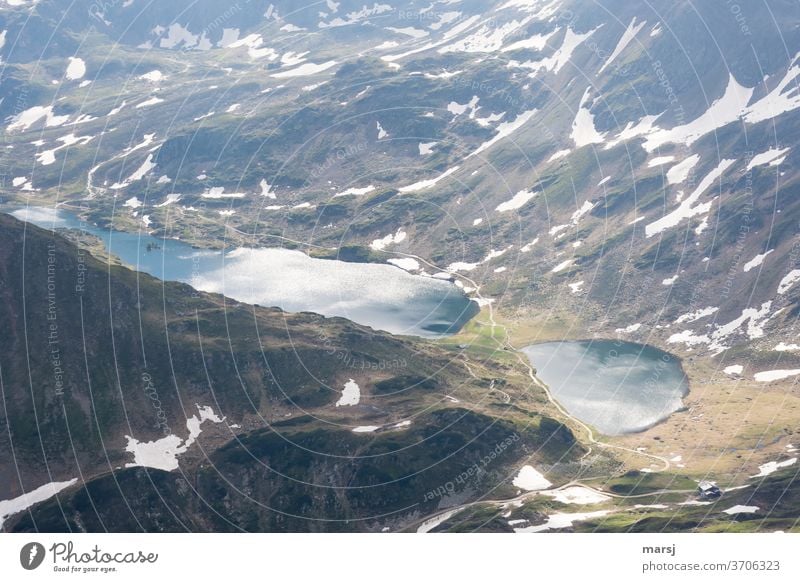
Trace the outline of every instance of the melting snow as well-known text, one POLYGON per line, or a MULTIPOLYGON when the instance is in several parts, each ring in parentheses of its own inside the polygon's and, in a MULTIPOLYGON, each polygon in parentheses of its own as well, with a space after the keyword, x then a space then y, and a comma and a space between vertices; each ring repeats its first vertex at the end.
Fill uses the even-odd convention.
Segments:
MULTIPOLYGON (((262 46, 264 42, 261 34, 250 34, 242 39, 229 43, 226 48, 233 49, 247 47, 248 56, 253 60, 262 58, 266 58, 270 61, 274 61, 278 58, 278 54, 274 49, 262 46)), ((277 78, 277 75, 272 76, 277 78)))
POLYGON ((781 164, 785 159, 786 155, 790 150, 790 148, 781 149, 772 148, 760 154, 754 156, 749 163, 747 167, 747 172, 758 166, 764 165, 777 166, 781 164))
MULTIPOLYGON (((411 37, 415 39, 423 38, 429 35, 427 31, 418 29, 413 27, 405 27, 401 28, 391 27, 386 27, 386 30, 399 34, 411 37)), ((398 45, 397 43, 393 43, 384 48, 391 48, 398 45)))
POLYGON ((272 186, 265 180, 267 179, 262 179, 259 185, 260 189, 260 196, 268 198, 274 200, 278 197, 276 195, 272 190, 272 186))
POLYGON ((424 522, 417 529, 416 533, 428 533, 464 509, 459 507, 455 509, 447 511, 424 522))
POLYGON ((712 103, 702 115, 690 123, 670 129, 658 129, 647 136, 644 148, 649 152, 667 143, 682 143, 689 146, 705 135, 737 120, 746 107, 754 92, 754 88, 746 88, 739 84, 731 73, 724 95, 712 103))
POLYGON ((475 270, 481 263, 456 262, 449 265, 446 270, 450 272, 468 271, 467 272, 475 270))
POLYGON ((757 255, 751 260, 746 263, 743 267, 743 272, 748 272, 754 268, 760 266, 763 262, 766 257, 774 251, 774 248, 765 253, 757 255))
POLYGON ((550 38, 560 31, 560 27, 558 27, 549 33, 534 35, 526 39, 514 42, 502 49, 503 52, 507 52, 522 49, 533 49, 539 51, 543 50, 546 46, 550 38))
POLYGON ((597 131, 594 124, 594 116, 586 105, 589 99, 591 88, 587 88, 584 93, 577 113, 572 125, 572 129, 571 138, 577 147, 582 147, 587 145, 603 143, 605 136, 597 131))
POLYGON ((773 349, 774 351, 783 352, 791 352, 800 351, 800 345, 794 344, 787 344, 783 342, 778 343, 773 349))
POLYGON ((86 65, 84 59, 73 57, 69 57, 69 61, 65 75, 66 79, 71 80, 75 80, 82 79, 86 73, 86 65))
POLYGON ((380 429, 380 426, 360 426, 353 429, 352 428, 352 432, 357 433, 371 433, 376 431, 380 429))
POLYGON ((376 187, 372 185, 361 188, 351 188, 342 192, 335 194, 334 198, 338 197, 353 196, 363 196, 372 192, 376 190, 376 187))
POLYGON ((149 107, 163 102, 165 100, 154 96, 149 99, 142 102, 136 105, 136 109, 142 108, 149 107))
POLYGON ((24 511, 36 504, 47 500, 53 497, 65 489, 77 483, 78 479, 74 479, 64 482, 54 482, 43 485, 16 498, 0 501, 0 530, 2 530, 3 523, 7 518, 24 511))
POLYGON ((772 474, 780 469, 792 466, 796 464, 798 459, 797 458, 793 458, 782 462, 769 462, 760 466, 759 469, 759 474, 751 476, 751 478, 758 478, 767 476, 772 474))
POLYGON ((767 95, 744 110, 742 114, 744 120, 748 123, 756 123, 777 117, 782 114, 800 107, 800 95, 795 79, 800 73, 800 66, 796 65, 800 52, 794 57, 792 65, 778 85, 767 95))
POLYGON ((205 199, 241 199, 246 197, 246 194, 241 192, 225 193, 225 187, 213 187, 201 194, 201 197, 205 199))
POLYGON ((584 281, 578 281, 580 282, 573 283, 568 285, 572 293, 573 294, 577 294, 581 292, 582 288, 584 285, 584 281))
POLYGON ((470 113, 470 118, 474 118, 479 108, 478 105, 480 98, 474 95, 470 102, 465 104, 461 104, 455 101, 450 102, 447 107, 447 111, 451 113, 455 116, 459 116, 465 114, 468 110, 470 113))
POLYGON ((552 162, 567 156, 571 153, 572 150, 568 149, 564 149, 556 152, 548 159, 548 162, 552 162))
POLYGON ((741 375, 744 369, 743 365, 732 365, 724 368, 723 372, 728 375, 741 375))
POLYGON ((53 106, 35 106, 24 111, 17 115, 7 127, 7 132, 21 131, 25 131, 39 121, 44 119, 45 127, 56 127, 62 125, 68 121, 69 115, 59 116, 53 114, 53 106))
POLYGON ((277 78, 291 78, 305 76, 310 76, 324 72, 338 64, 337 61, 332 60, 321 64, 307 63, 293 69, 273 74, 272 77, 277 78))
POLYGON ((609 510, 581 513, 558 513, 548 516, 548 521, 541 525, 513 529, 515 533, 534 533, 551 530, 568 528, 573 526, 574 522, 595 518, 603 517, 611 513, 609 510))
POLYGON ((651 167, 656 167, 662 165, 673 162, 675 160, 675 156, 661 156, 652 158, 648 162, 648 167, 653 168, 651 167))
POLYGON ((85 136, 77 137, 73 134, 70 134, 56 139, 63 144, 52 149, 43 151, 37 154, 37 160, 41 165, 45 166, 54 164, 56 160, 55 154, 61 150, 77 144, 86 144, 93 140, 95 136, 85 136))
POLYGON ((658 129, 649 134, 644 146, 647 151, 652 151, 666 143, 682 143, 690 145, 705 135, 741 118, 744 122, 752 124, 771 119, 800 107, 800 92, 794 82, 800 72, 800 66, 796 65, 800 52, 792 60, 792 65, 779 83, 764 97, 749 105, 755 88, 746 88, 739 84, 731 74, 724 95, 712 103, 706 112, 690 123, 670 129, 658 129))
POLYGON ((497 135, 493 138, 483 144, 476 150, 467 156, 467 159, 482 153, 490 148, 500 141, 508 137, 528 122, 535 114, 538 110, 534 109, 522 113, 513 121, 501 123, 497 128, 497 135))
POLYGON ((511 200, 505 202, 497 206, 496 211, 501 213, 520 209, 536 197, 538 193, 532 190, 523 190, 514 195, 511 200))
POLYGON ((384 250, 388 246, 394 244, 399 244, 407 239, 407 233, 400 228, 395 234, 391 234, 381 239, 376 239, 371 243, 370 247, 375 250, 384 250))
POLYGON ((434 149, 438 142, 430 142, 426 143, 419 143, 419 155, 428 155, 433 153, 434 149))
POLYGON ((140 180, 153 170, 158 165, 153 162, 154 155, 150 154, 144 162, 134 173, 121 183, 116 183, 110 187, 113 190, 117 190, 125 188, 131 184, 140 180))
POLYGON ((698 335, 689 329, 677 334, 674 334, 668 338, 667 342, 673 344, 683 344, 690 348, 702 344, 710 344, 712 339, 705 335, 698 335))
POLYGON ((634 17, 621 37, 612 53, 599 70, 598 75, 603 72, 606 68, 614 62, 646 24, 646 20, 637 24, 637 18, 634 17))
POLYGON ((360 394, 361 396, 359 385, 351 378, 345 385, 341 398, 336 402, 336 407, 345 406, 354 406, 360 403, 360 394))
POLYGON ((534 467, 527 465, 522 467, 519 473, 513 481, 513 485, 526 491, 537 491, 549 488, 553 485, 538 471, 534 467))
POLYGON ((800 369, 796 369, 792 370, 777 370, 760 372, 755 374, 754 377, 755 381, 760 382, 768 382, 786 379, 795 376, 800 375, 800 369))
POLYGON ((761 509, 756 506, 737 505, 723 511, 725 513, 731 515, 745 513, 755 513, 761 509))
POLYGON ((778 295, 782 295, 789 291, 789 290, 796 282, 800 281, 800 270, 793 270, 784 277, 781 281, 778 287, 777 291, 778 295))
POLYGON ((523 63, 511 62, 508 66, 518 66, 524 68, 533 70, 534 74, 541 70, 557 73, 569 62, 574 51, 598 29, 594 29, 582 34, 575 33, 572 28, 568 28, 565 33, 561 47, 551 56, 538 61, 528 61, 523 63))
POLYGON ((454 173, 461 167, 457 166, 449 169, 435 178, 428 180, 424 180, 411 185, 399 188, 399 192, 404 193, 415 192, 431 188, 454 173))
POLYGON ((700 156, 695 154, 685 159, 681 162, 669 169, 666 175, 669 184, 678 184, 684 182, 688 177, 690 173, 700 160, 700 156))
POLYGON ((134 455, 134 462, 126 464, 126 467, 146 467, 168 471, 178 470, 178 456, 185 453, 201 434, 201 425, 207 421, 218 424, 226 420, 217 416, 211 407, 196 405, 198 413, 187 419, 186 424, 189 434, 185 440, 173 434, 153 442, 143 443, 129 436, 125 436, 128 442, 126 450, 134 455))
POLYGON ((633 333, 641 329, 642 325, 641 323, 635 323, 625 328, 621 328, 615 329, 616 333, 623 333, 627 334, 629 333, 633 333))
POLYGON ((159 82, 165 79, 165 75, 161 71, 157 70, 154 70, 147 73, 140 75, 139 78, 140 79, 155 83, 159 82))
POLYGON ((613 148, 625 141, 649 134, 653 131, 654 125, 659 116, 649 115, 642 118, 637 122, 629 122, 621 132, 612 140, 607 143, 604 149, 608 150, 613 148))
POLYGON ((688 197, 682 201, 677 209, 658 220, 646 226, 646 236, 649 238, 679 224, 684 220, 695 216, 707 213, 711 207, 711 202, 695 205, 701 196, 715 181, 721 177, 725 170, 731 166, 735 161, 726 159, 721 161, 719 165, 707 175, 693 193, 688 197))
POLYGON ((529 22, 532 18, 528 17, 521 21, 513 20, 505 23, 499 26, 491 26, 487 24, 482 25, 476 32, 457 41, 451 44, 438 49, 439 53, 444 54, 452 52, 482 53, 489 52, 495 52, 501 49, 504 43, 505 38, 529 22))
POLYGON ((563 271, 569 267, 574 263, 574 259, 569 259, 561 263, 552 269, 552 273, 558 273, 563 271))
POLYGON ((585 201, 583 205, 572 215, 571 219, 573 225, 577 226, 580 220, 594 208, 595 204, 589 201, 585 201))
POLYGON ((181 195, 172 193, 167 195, 164 201, 160 203, 155 205, 156 208, 166 207, 167 206, 173 204, 181 200, 181 195))
POLYGON ((677 324, 688 323, 696 321, 714 314, 719 311, 719 307, 709 307, 702 309, 698 309, 697 311, 685 314, 676 319, 675 323, 677 324))

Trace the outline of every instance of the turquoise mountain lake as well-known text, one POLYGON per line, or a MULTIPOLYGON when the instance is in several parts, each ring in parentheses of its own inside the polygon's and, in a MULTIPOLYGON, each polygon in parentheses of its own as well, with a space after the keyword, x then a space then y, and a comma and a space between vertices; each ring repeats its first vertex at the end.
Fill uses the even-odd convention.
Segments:
POLYGON ((671 354, 650 346, 611 340, 589 340, 546 343, 529 346, 522 350, 537 370, 537 375, 549 386, 554 397, 572 415, 607 435, 618 435, 643 431, 662 421, 684 407, 682 399, 689 391, 688 380, 677 358, 671 354))
POLYGON ((251 249, 239 248, 224 252, 200 250, 180 241, 155 237, 145 233, 120 232, 89 225, 68 211, 31 207, 10 211, 13 216, 47 229, 65 228, 82 230, 101 239, 109 252, 131 267, 166 281, 176 281, 189 284, 201 291, 220 293, 241 302, 278 307, 289 312, 313 312, 332 317, 343 317, 360 324, 397 334, 433 338, 456 333, 480 310, 459 288, 450 282, 411 274, 391 265, 356 263, 311 258, 299 251, 276 248, 251 249))

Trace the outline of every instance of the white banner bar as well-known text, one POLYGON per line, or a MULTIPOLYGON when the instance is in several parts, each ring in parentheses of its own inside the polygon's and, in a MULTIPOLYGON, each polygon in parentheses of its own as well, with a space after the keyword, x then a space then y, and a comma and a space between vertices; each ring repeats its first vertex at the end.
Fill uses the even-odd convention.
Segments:
POLYGON ((731 580, 800 580, 800 534, 544 534, 522 535, 500 534, 375 534, 353 535, 319 534, 264 534, 242 535, 223 534, 31 535, 0 535, 0 569, 3 580, 101 580, 130 581, 179 579, 192 582, 230 580, 316 580, 328 582, 372 582, 425 580, 581 580, 731 580))

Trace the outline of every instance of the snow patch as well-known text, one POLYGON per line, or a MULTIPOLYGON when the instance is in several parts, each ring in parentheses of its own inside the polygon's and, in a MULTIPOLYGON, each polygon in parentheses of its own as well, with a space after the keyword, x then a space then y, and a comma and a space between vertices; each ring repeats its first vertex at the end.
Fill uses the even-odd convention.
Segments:
POLYGON ((66 79, 71 80, 78 80, 83 78, 86 73, 86 65, 84 59, 73 57, 69 57, 69 61, 65 75, 66 79))
POLYGON ((510 200, 500 204, 496 207, 496 211, 502 213, 520 209, 536 197, 539 193, 532 190, 523 190, 514 195, 510 200))
POLYGON ((518 474, 513 481, 512 484, 517 487, 526 491, 537 491, 546 489, 552 486, 552 483, 545 478, 542 474, 533 467, 529 465, 523 466, 518 474))
POLYGON ((660 219, 646 226, 646 237, 650 238, 680 224, 683 220, 709 212, 711 207, 711 202, 695 205, 699 199, 712 184, 721 177, 724 172, 735 162, 735 160, 725 159, 720 162, 718 166, 705 177, 692 194, 681 202, 678 208, 660 219))
POLYGON ((380 429, 382 427, 378 426, 374 426, 370 425, 371 426, 360 426, 353 429, 352 428, 352 432, 357 433, 371 433, 376 431, 380 429))
POLYGON ((274 78, 291 78, 315 75, 324 72, 337 65, 337 61, 332 60, 320 64, 310 63, 306 63, 296 68, 271 75, 274 78))
POLYGON ((796 458, 792 458, 782 462, 769 462, 760 466, 759 467, 759 473, 750 477, 752 478, 758 478, 770 475, 783 468, 787 468, 796 464, 798 459, 796 458))
POLYGON ((783 295, 789 291, 794 284, 800 281, 800 270, 796 269, 787 274, 781 281, 778 287, 777 291, 778 295, 783 295))
POLYGON ((748 272, 754 268, 760 266, 763 262, 766 257, 774 251, 773 248, 765 253, 757 255, 753 259, 749 261, 743 266, 743 270, 745 273, 748 272))
POLYGON ((584 285, 584 281, 578 281, 580 282, 572 283, 568 285, 570 289, 572 294, 576 294, 580 293, 584 285))
POLYGON ((580 106, 572 125, 571 138, 578 148, 588 145, 604 143, 605 135, 597 131, 594 124, 594 116, 587 106, 590 96, 591 87, 587 87, 581 100, 580 106))
POLYGON ((646 24, 646 20, 637 24, 637 18, 634 17, 618 42, 614 50, 599 70, 598 75, 602 73, 606 68, 614 62, 630 43, 646 24))
POLYGON ((725 513, 730 515, 741 514, 743 513, 748 514, 755 513, 761 509, 757 506, 753 506, 737 505, 723 511, 725 513))
POLYGON ((748 164, 747 169, 748 172, 754 168, 759 166, 766 165, 777 166, 781 164, 785 159, 786 154, 790 151, 790 148, 781 149, 771 148, 769 150, 754 156, 748 164))
POLYGON ((359 386, 352 378, 345 385, 340 399, 336 403, 336 407, 347 406, 354 406, 359 404, 361 394, 359 386))
POLYGON ((74 479, 64 482, 51 482, 28 492, 18 497, 12 499, 0 501, 0 532, 4 522, 9 517, 27 510, 37 504, 52 498, 60 492, 77 483, 78 479, 74 479))
POLYGON ((126 435, 128 443, 125 450, 135 456, 133 462, 125 464, 127 468, 134 467, 145 467, 169 471, 177 470, 179 466, 178 456, 185 453, 197 439, 201 433, 202 424, 207 421, 217 424, 224 422, 224 418, 218 417, 210 406, 204 406, 196 405, 199 414, 187 418, 186 424, 189 434, 185 440, 173 434, 153 442, 143 443, 131 437, 126 435))
POLYGON ((449 169, 435 178, 428 180, 424 180, 399 189, 399 193, 405 193, 416 192, 429 189, 448 177, 460 169, 460 166, 456 166, 449 169))
POLYGON ((498 125, 496 136, 483 144, 467 156, 467 159, 479 155, 493 146, 500 141, 510 136, 529 121, 539 110, 534 109, 522 113, 512 121, 502 123, 498 125))
POLYGON ((376 187, 372 185, 361 188, 351 188, 347 190, 341 192, 334 195, 334 198, 340 197, 353 196, 363 196, 372 192, 376 190, 376 187))
POLYGON ((374 250, 383 250, 390 245, 401 243, 407 239, 407 233, 401 228, 394 234, 390 234, 381 239, 374 240, 369 246, 374 250))
POLYGON ((800 369, 795 369, 791 370, 776 370, 760 372, 754 375, 754 380, 758 382, 768 382, 781 380, 800 375, 800 369))
POLYGON ((690 173, 700 160, 700 156, 696 154, 685 159, 681 162, 671 168, 668 171, 666 175, 668 183, 672 185, 682 183, 687 179, 690 173))

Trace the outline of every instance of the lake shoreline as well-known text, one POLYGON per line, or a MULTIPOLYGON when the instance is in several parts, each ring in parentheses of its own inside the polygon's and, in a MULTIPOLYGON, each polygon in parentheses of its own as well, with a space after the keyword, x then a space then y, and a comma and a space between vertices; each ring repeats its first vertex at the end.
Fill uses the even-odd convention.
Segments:
POLYGON ((616 339, 596 339, 533 343, 520 349, 535 369, 538 377, 547 384, 553 396, 571 415, 593 427, 604 436, 619 437, 644 432, 665 421, 675 414, 688 409, 682 400, 690 394, 690 384, 680 358, 655 346, 616 339))
POLYGON ((281 247, 238 247, 231 249, 198 249, 182 240, 103 228, 90 224, 71 211, 46 207, 1 207, 0 210, 16 218, 49 230, 64 230, 72 240, 81 233, 97 238, 103 245, 110 261, 116 258, 131 270, 148 274, 162 280, 187 284, 199 291, 222 294, 242 303, 276 307, 290 313, 311 312, 328 317, 342 317, 362 325, 397 335, 433 339, 455 335, 480 312, 479 305, 452 282, 413 274, 389 263, 360 263, 314 257, 300 250, 281 247))

